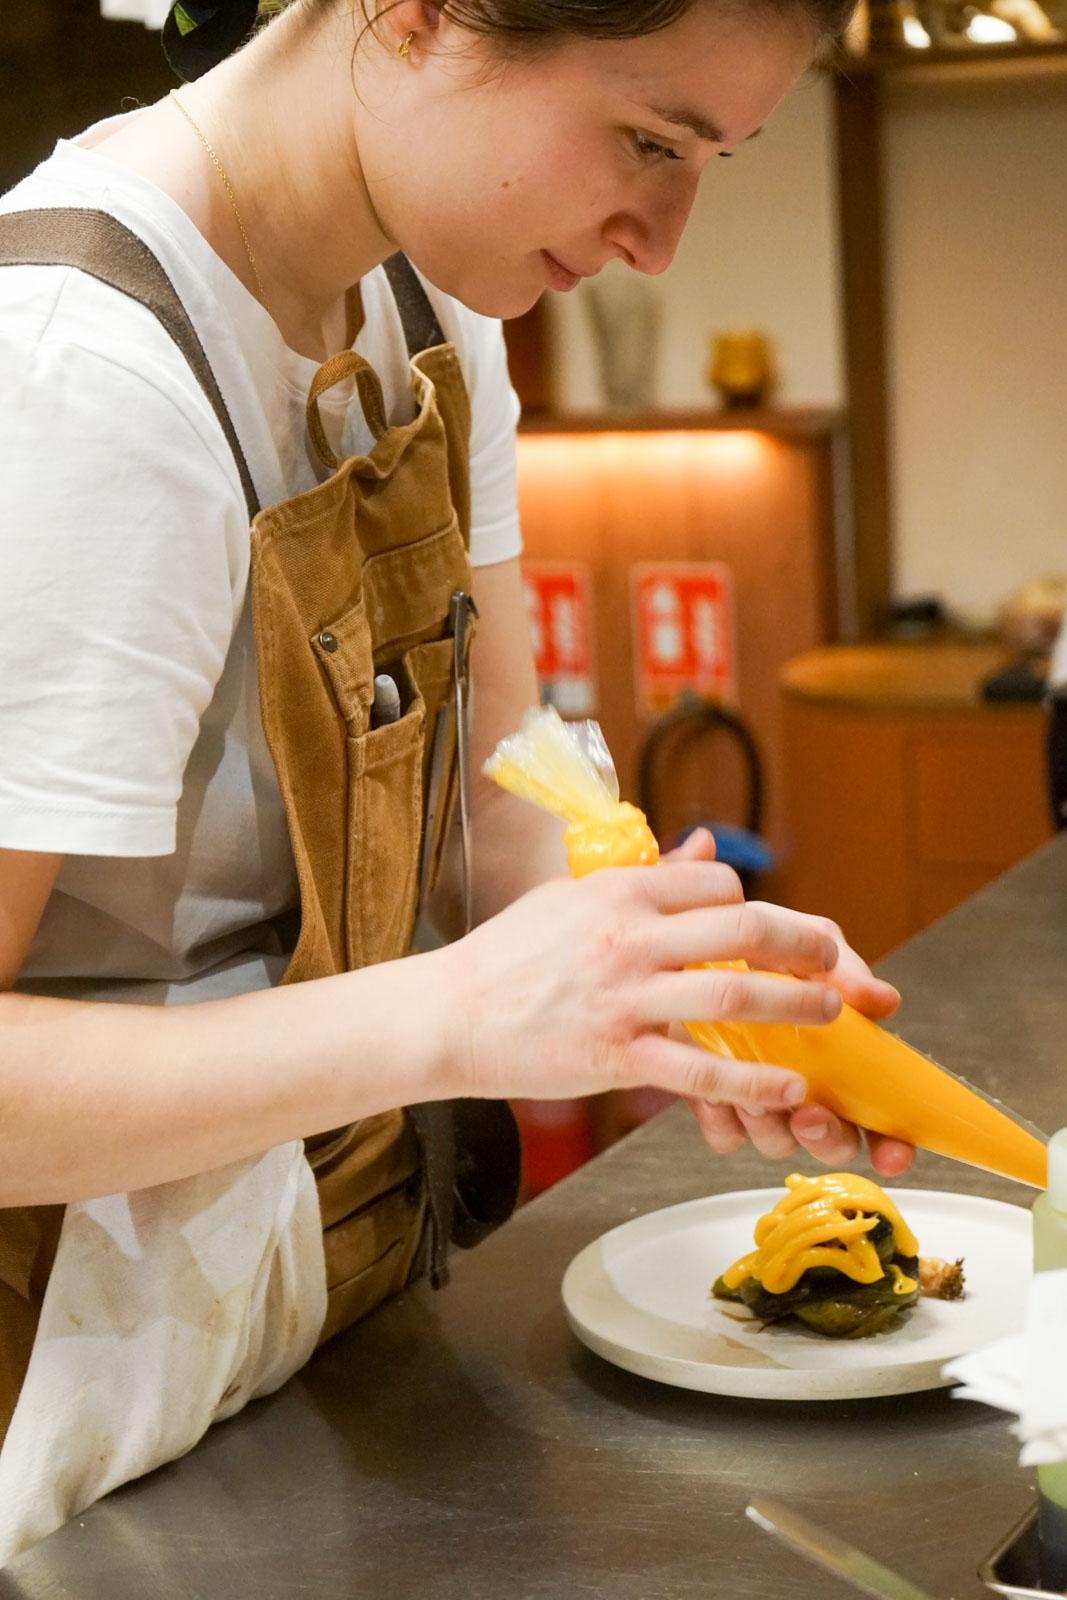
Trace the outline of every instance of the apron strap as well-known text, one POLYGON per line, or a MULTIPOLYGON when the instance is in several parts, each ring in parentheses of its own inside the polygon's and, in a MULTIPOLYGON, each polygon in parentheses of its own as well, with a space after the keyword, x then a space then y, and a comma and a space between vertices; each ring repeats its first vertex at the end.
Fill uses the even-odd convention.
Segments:
POLYGON ((328 443, 321 418, 318 402, 324 392, 343 379, 354 376, 367 425, 376 439, 380 439, 387 430, 383 393, 378 375, 367 361, 353 350, 344 350, 331 357, 319 367, 310 387, 306 410, 308 432, 316 452, 324 466, 333 472, 339 466, 339 459, 328 443))
POLYGON ((448 1258, 453 1219, 455 1172, 455 1142, 454 1109, 452 1102, 431 1102, 408 1107, 408 1111, 418 1139, 424 1165, 427 1199, 426 1269, 434 1289, 444 1287, 449 1281, 448 1258))
POLYGON ((424 1103, 408 1108, 422 1151, 427 1186, 428 1214, 425 1264, 434 1289, 448 1283, 448 1242, 469 1250, 508 1220, 516 1207, 520 1186, 522 1151, 516 1119, 507 1100, 460 1099, 447 1102, 424 1103))
POLYGON ((76 268, 113 287, 144 306, 157 318, 187 361, 215 415, 231 449, 244 494, 250 523, 259 510, 259 502, 237 434, 200 340, 189 317, 161 264, 141 239, 111 215, 96 209, 73 208, 42 208, 0 215, 0 265, 60 265, 76 268))
MULTIPOLYGON (((379 378, 373 368, 352 349, 346 349, 331 357, 319 367, 310 387, 306 412, 309 437, 322 464, 332 472, 339 466, 339 459, 328 443, 321 419, 318 402, 324 392, 343 379, 354 376, 367 425, 375 438, 380 439, 387 430, 384 400, 379 378)), ((384 261, 384 267, 400 316, 409 357, 413 358, 426 350, 446 344, 447 340, 425 288, 407 257, 398 253, 384 261)))
POLYGON ((384 269, 394 296, 402 323, 409 356, 413 358, 424 351, 448 343, 436 313, 423 285, 409 259, 400 252, 384 261, 384 269))

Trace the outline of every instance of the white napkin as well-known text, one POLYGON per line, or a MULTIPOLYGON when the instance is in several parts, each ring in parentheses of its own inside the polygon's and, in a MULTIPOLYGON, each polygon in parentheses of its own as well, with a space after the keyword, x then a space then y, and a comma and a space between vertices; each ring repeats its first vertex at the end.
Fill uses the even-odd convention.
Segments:
POLYGON ((102 16, 107 20, 130 21, 139 21, 149 28, 161 29, 171 7, 171 0, 100 0, 102 16))
POLYGON ((960 1381, 957 1398, 972 1399, 1016 1414, 1013 1430, 1021 1442, 1020 1465, 1033 1466, 1067 1461, 1067 1269, 1035 1273, 1028 1296, 1025 1330, 947 1363, 942 1375, 960 1381))

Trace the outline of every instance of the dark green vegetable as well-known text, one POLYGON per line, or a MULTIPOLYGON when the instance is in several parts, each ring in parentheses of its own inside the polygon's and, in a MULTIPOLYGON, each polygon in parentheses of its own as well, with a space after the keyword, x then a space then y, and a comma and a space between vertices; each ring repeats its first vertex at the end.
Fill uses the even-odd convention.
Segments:
POLYGON ((793 1315, 815 1331, 836 1338, 866 1337, 893 1327, 898 1317, 915 1303, 920 1294, 918 1259, 895 1254, 891 1223, 881 1216, 869 1236, 886 1271, 884 1277, 872 1284, 860 1284, 832 1268, 813 1268, 803 1273, 793 1288, 781 1294, 768 1293, 755 1278, 747 1278, 735 1289, 728 1289, 720 1276, 713 1286, 714 1297, 743 1303, 761 1320, 772 1323, 793 1315), (892 1263, 917 1284, 914 1290, 906 1294, 894 1293, 895 1275, 887 1271, 892 1263))

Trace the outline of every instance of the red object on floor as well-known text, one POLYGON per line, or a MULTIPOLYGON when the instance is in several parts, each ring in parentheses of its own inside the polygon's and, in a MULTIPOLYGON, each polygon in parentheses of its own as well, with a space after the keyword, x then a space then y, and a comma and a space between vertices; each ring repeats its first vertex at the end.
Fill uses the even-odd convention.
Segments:
POLYGON ((594 1141, 588 1102, 581 1098, 562 1100, 514 1099, 511 1103, 520 1131, 523 1151, 522 1186, 530 1194, 542 1192, 585 1163, 594 1153, 594 1141))

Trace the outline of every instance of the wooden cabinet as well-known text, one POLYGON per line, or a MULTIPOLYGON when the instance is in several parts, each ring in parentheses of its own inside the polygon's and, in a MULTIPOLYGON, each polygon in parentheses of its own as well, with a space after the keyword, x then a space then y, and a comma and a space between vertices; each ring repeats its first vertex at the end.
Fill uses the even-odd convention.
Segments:
MULTIPOLYGON (((652 722, 637 708, 630 603, 630 568, 643 561, 720 561, 729 566, 733 579, 739 713, 751 728, 763 754, 766 802, 764 831, 778 852, 783 844, 779 673, 796 653, 840 637, 840 614, 848 603, 835 560, 833 517, 841 431, 839 419, 828 413, 751 412, 732 416, 708 412, 609 419, 553 418, 526 424, 518 442, 519 499, 527 560, 582 563, 589 571, 593 610, 593 649, 597 715, 613 754, 624 795, 634 796, 639 751, 652 722)), ((706 745, 700 745, 665 784, 659 820, 666 836, 697 820, 743 821, 734 762, 708 763, 706 745)))
POLYGON ((1051 831, 1046 790, 1043 709, 1035 704, 990 705, 980 700, 980 683, 1008 660, 997 645, 940 644, 833 647, 808 652, 789 663, 782 677, 785 784, 788 835, 787 896, 791 904, 833 916, 865 958, 875 959, 946 912, 1047 839, 1051 831))

